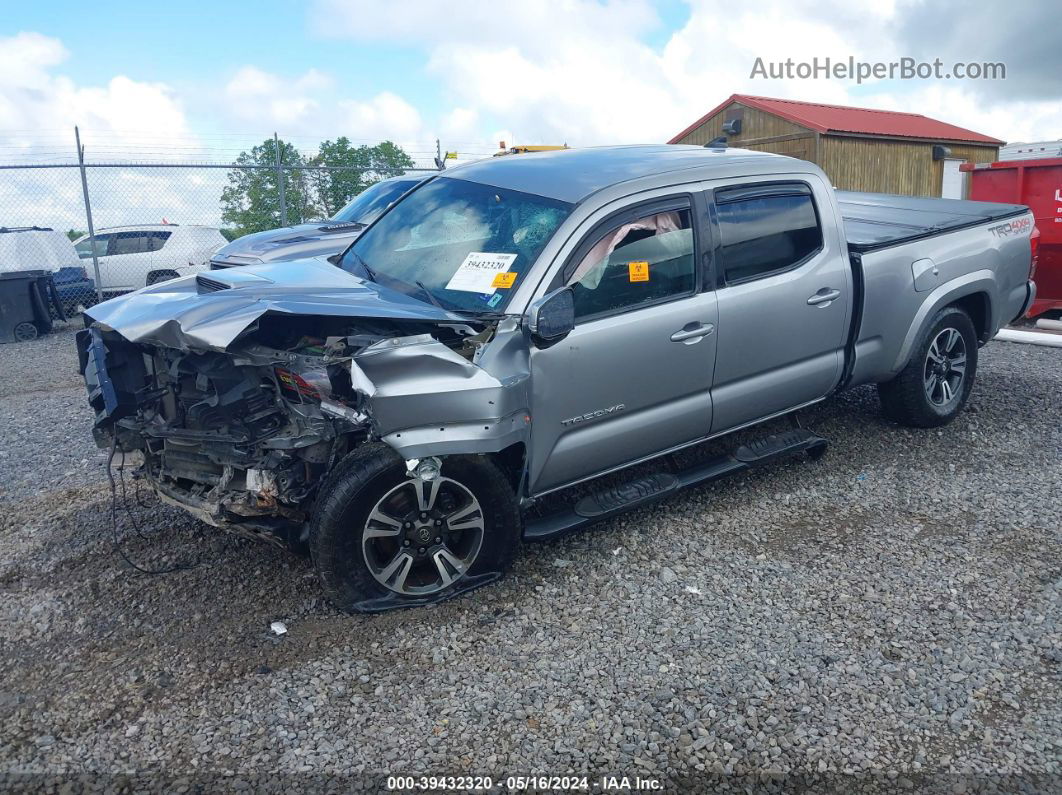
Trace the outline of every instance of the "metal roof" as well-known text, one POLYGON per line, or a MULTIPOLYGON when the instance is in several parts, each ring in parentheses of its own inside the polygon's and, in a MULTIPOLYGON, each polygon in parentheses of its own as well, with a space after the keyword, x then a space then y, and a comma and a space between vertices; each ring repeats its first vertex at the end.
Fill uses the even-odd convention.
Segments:
POLYGON ((442 175, 552 198, 571 203, 575 203, 598 191, 619 183, 659 174, 718 164, 729 165, 744 161, 759 161, 783 156, 738 149, 709 149, 699 146, 681 146, 657 144, 585 148, 521 154, 481 160, 447 169, 442 175))
POLYGON ((670 140, 669 144, 677 142, 733 102, 766 112, 820 133, 847 133, 861 135, 911 138, 1002 145, 1004 141, 915 113, 861 108, 739 94, 734 94, 670 140))

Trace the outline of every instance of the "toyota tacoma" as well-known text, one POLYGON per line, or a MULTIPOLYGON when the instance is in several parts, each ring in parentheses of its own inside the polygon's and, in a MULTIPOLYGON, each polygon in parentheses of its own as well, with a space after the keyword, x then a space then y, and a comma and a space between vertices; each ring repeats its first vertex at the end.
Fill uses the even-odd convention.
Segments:
POLYGON ((979 348, 1033 301, 1030 212, 1024 206, 838 192, 815 164, 763 152, 680 146, 629 146, 530 154, 463 165, 419 183, 364 230, 334 265, 316 259, 213 271, 154 285, 92 308, 77 341, 99 446, 141 460, 138 473, 166 502, 182 507, 210 524, 310 551, 326 595, 343 610, 371 612, 438 601, 501 577, 522 540, 553 537, 692 486, 791 453, 821 454, 826 440, 800 427, 768 435, 687 469, 675 470, 673 452, 806 407, 850 387, 875 382, 885 414, 898 423, 923 428, 944 425, 961 411, 974 384, 979 348), (578 500, 548 512, 536 506, 545 496, 646 461, 650 473, 616 485, 584 484, 578 500))

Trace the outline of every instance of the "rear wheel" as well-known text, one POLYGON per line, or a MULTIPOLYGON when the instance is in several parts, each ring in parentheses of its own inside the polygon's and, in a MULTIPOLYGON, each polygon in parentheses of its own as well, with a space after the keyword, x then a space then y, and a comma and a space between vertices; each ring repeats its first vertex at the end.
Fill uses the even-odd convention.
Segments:
POLYGON ((958 307, 948 307, 938 312, 922 336, 908 364, 894 380, 877 385, 884 413, 889 419, 908 426, 925 428, 942 426, 956 417, 966 404, 975 379, 978 354, 976 333, 969 315, 958 307))
POLYGON ((344 459, 324 484, 312 524, 310 540, 311 553, 326 595, 338 607, 346 611, 372 612, 439 601, 497 578, 509 567, 519 545, 520 517, 512 489, 499 468, 481 456, 455 456, 444 459, 440 474, 429 480, 410 476, 401 457, 384 444, 364 445, 344 459))

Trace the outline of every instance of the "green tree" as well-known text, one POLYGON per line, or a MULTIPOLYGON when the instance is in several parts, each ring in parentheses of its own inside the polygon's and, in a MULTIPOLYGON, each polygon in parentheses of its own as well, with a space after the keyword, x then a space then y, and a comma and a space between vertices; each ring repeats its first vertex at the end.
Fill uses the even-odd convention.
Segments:
POLYGON ((66 234, 69 239, 73 241, 87 233, 82 231, 71 228, 66 234))
POLYGON ((403 174, 408 169, 414 167, 413 159, 399 146, 390 141, 384 141, 373 146, 353 146, 347 137, 339 137, 334 141, 326 140, 321 143, 317 155, 310 160, 310 165, 331 167, 327 169, 311 170, 309 178, 320 210, 326 216, 331 217, 355 196, 379 180, 403 174))
MULTIPOLYGON (((235 168, 228 173, 229 184, 221 191, 222 220, 241 235, 284 226, 280 206, 276 161, 276 149, 273 139, 266 139, 262 144, 254 146, 249 152, 242 152, 234 163, 238 166, 268 166, 268 168, 235 168)), ((290 142, 278 141, 287 209, 287 224, 297 224, 316 216, 317 212, 311 198, 312 193, 304 169, 296 167, 306 165, 306 161, 290 142)))

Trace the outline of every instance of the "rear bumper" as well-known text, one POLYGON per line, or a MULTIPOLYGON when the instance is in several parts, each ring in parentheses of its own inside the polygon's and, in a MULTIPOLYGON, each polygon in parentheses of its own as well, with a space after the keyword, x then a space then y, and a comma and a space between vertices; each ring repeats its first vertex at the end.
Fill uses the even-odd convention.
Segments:
POLYGON ((1035 281, 1029 280, 1026 286, 1026 298, 1020 311, 1012 321, 1016 321, 1025 316, 1029 313, 1036 299, 1036 285, 1035 281))

